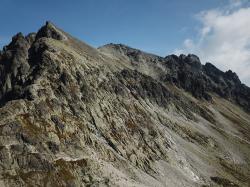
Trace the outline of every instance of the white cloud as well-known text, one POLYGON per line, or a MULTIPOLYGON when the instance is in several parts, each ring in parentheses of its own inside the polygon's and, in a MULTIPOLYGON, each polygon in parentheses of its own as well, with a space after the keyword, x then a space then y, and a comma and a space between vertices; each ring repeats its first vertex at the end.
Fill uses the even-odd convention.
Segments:
POLYGON ((197 34, 197 38, 189 39, 191 38, 186 39, 183 43, 182 49, 176 50, 176 53, 192 53, 196 54, 201 58, 202 62, 211 62, 221 69, 225 71, 230 69, 236 72, 244 83, 250 85, 250 8, 245 1, 235 0, 231 0, 229 4, 224 7, 200 12, 196 17, 202 25, 197 34))

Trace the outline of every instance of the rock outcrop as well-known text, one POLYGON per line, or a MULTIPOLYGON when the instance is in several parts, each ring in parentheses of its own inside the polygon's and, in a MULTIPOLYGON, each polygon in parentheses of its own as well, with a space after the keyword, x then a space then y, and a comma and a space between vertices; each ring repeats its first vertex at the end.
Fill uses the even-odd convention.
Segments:
POLYGON ((32 33, 26 36, 20 33, 14 36, 10 44, 3 48, 0 54, 0 186, 217 186, 248 186, 250 182, 250 135, 250 88, 241 83, 237 75, 232 71, 222 72, 210 63, 202 65, 198 57, 192 54, 187 55, 161 57, 119 44, 109 44, 96 49, 74 38, 48 21, 37 33, 32 33))
POLYGON ((195 97, 201 99, 210 100, 213 98, 209 95, 212 93, 216 94, 224 98, 229 99, 235 102, 249 112, 250 108, 250 89, 246 85, 242 84, 237 75, 237 74, 231 71, 223 72, 210 63, 206 63, 205 65, 202 65, 199 58, 195 55, 191 54, 187 55, 183 55, 178 56, 174 55, 166 56, 165 58, 143 52, 139 50, 131 48, 127 46, 120 44, 109 44, 99 48, 102 51, 111 51, 114 55, 114 53, 128 57, 132 64, 135 66, 140 63, 147 63, 151 65, 156 70, 159 65, 165 67, 160 70, 163 72, 159 78, 160 81, 165 82, 170 82, 176 86, 185 90, 191 93, 195 97), (136 65, 134 65, 136 61, 136 65))

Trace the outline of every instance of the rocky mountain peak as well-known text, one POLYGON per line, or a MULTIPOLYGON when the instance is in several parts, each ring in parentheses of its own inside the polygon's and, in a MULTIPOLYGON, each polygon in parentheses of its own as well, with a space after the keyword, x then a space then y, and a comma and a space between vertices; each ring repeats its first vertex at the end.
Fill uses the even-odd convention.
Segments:
POLYGON ((123 54, 130 56, 135 56, 139 55, 148 56, 157 56, 140 50, 135 48, 130 47, 124 44, 119 44, 109 43, 111 44, 107 44, 98 48, 99 49, 111 49, 123 54))
POLYGON ((0 186, 141 186, 178 186, 248 186, 250 173, 250 143, 250 88, 241 83, 237 75, 231 71, 223 72, 210 63, 202 65, 199 58, 194 54, 176 56, 171 54, 165 58, 120 44, 111 44, 95 49, 69 35, 48 21, 37 33, 32 33, 26 36, 20 33, 14 36, 10 44, 6 46, 0 54, 0 186))
POLYGON ((36 35, 36 39, 42 38, 43 37, 52 38, 58 40, 66 40, 67 38, 63 33, 63 32, 58 29, 54 24, 48 21, 46 21, 46 24, 42 27, 40 29, 37 33, 36 35))
POLYGON ((193 54, 188 54, 187 56, 183 54, 182 54, 179 56, 180 62, 186 63, 184 64, 187 64, 193 68, 198 69, 196 70, 201 69, 202 66, 200 61, 199 57, 193 54))
POLYGON ((5 47, 4 46, 4 50, 9 50, 13 49, 11 50, 18 48, 22 48, 27 46, 27 42, 24 36, 20 31, 19 33, 18 33, 14 36, 12 38, 12 42, 11 40, 10 44, 5 47))
POLYGON ((225 76, 229 79, 235 82, 236 83, 240 84, 241 82, 237 74, 231 70, 229 70, 225 72, 225 76))
POLYGON ((18 33, 12 37, 12 42, 15 43, 19 40, 20 40, 24 39, 24 37, 22 33, 20 32, 18 33))

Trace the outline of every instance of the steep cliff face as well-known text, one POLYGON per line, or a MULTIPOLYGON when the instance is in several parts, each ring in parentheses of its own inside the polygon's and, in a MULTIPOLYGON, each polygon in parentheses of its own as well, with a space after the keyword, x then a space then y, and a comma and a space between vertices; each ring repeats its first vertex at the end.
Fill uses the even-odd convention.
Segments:
POLYGON ((161 57, 143 52, 120 44, 109 44, 97 49, 93 48, 69 35, 52 24, 48 22, 38 32, 24 36, 20 33, 13 37, 12 42, 3 49, 0 54, 0 180, 1 186, 203 186, 215 185, 230 186, 248 186, 250 182, 250 135, 250 89, 241 83, 236 74, 231 71, 223 72, 219 70, 211 64, 202 65, 198 57, 194 55, 186 55, 161 57))

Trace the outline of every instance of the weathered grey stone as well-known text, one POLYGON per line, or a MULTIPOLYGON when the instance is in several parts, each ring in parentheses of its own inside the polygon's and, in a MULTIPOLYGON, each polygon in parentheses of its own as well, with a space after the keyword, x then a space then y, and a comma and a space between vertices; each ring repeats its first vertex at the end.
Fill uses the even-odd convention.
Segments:
POLYGON ((222 72, 210 63, 202 65, 198 57, 192 54, 179 56, 171 55, 164 58, 119 44, 111 44, 95 49, 65 33, 49 22, 36 33, 32 33, 25 37, 20 33, 13 37, 12 42, 0 52, 0 170, 1 180, 0 185, 11 186, 202 186, 229 185, 248 186, 250 173, 250 143, 249 88, 241 83, 237 75, 231 71, 222 72))

